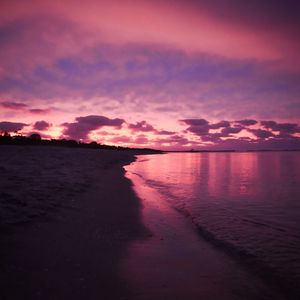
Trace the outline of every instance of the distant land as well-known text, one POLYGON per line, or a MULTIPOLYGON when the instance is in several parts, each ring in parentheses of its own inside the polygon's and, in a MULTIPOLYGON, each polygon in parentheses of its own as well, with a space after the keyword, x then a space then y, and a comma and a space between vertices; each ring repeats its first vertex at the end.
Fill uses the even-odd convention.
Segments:
POLYGON ((119 146, 101 144, 94 141, 87 143, 81 141, 77 141, 73 139, 67 140, 69 139, 42 139, 40 135, 35 133, 27 137, 22 135, 18 135, 12 136, 9 133, 5 132, 0 136, 0 145, 33 145, 46 146, 57 146, 73 148, 84 148, 97 149, 120 150, 144 151, 148 153, 195 153, 224 152, 269 152, 284 151, 291 152, 300 151, 300 149, 284 149, 280 150, 276 149, 261 149, 253 150, 249 149, 243 150, 236 150, 232 149, 222 150, 197 149, 183 150, 173 150, 165 151, 156 149, 146 148, 135 148, 119 146))
POLYGON ((79 141, 74 140, 60 139, 52 139, 50 140, 42 139, 39 134, 33 134, 28 137, 22 135, 18 135, 12 136, 6 132, 0 135, 0 145, 20 145, 43 146, 56 146, 74 148, 84 148, 95 149, 118 150, 125 150, 140 151, 150 153, 163 153, 164 151, 147 148, 133 148, 125 147, 110 145, 100 144, 94 141, 87 143, 79 141))

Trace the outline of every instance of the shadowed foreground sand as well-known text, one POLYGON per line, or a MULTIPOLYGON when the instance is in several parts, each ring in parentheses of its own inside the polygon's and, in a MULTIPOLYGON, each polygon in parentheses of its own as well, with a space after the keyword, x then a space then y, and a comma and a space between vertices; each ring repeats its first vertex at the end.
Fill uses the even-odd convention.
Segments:
POLYGON ((145 237, 148 233, 140 222, 139 203, 131 188, 131 183, 124 176, 123 165, 134 160, 133 154, 123 152, 80 149, 2 146, 0 150, 1 161, 0 194, 1 215, 0 224, 0 252, 1 256, 0 267, 0 299, 130 299, 130 293, 125 282, 119 274, 118 262, 126 253, 127 246, 132 240, 145 237))

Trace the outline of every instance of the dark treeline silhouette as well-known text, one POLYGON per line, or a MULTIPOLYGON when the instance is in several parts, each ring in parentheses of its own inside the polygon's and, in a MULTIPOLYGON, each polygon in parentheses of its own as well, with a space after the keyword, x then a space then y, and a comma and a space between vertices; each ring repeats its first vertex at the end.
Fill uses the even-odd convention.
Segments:
POLYGON ((48 140, 42 139, 40 135, 36 133, 32 134, 28 137, 22 135, 18 135, 12 136, 9 133, 5 132, 2 134, 0 134, 0 145, 29 145, 52 146, 58 146, 74 148, 88 148, 97 149, 120 150, 135 150, 151 152, 156 153, 162 153, 162 151, 148 148, 133 148, 125 147, 110 145, 100 144, 94 141, 89 143, 79 142, 75 140, 59 139, 54 139, 48 140))

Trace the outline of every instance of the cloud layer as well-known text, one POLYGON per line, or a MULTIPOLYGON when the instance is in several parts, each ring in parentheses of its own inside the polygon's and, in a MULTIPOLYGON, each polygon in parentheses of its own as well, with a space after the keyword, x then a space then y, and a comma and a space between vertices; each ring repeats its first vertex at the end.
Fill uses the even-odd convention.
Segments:
POLYGON ((106 117, 102 116, 90 115, 91 116, 79 117, 76 118, 76 122, 72 123, 66 123, 62 124, 64 128, 63 133, 65 137, 74 139, 79 140, 84 140, 88 139, 88 136, 91 132, 104 126, 114 127, 116 128, 120 128, 121 126, 125 121, 122 119, 110 119, 106 117))
MULTIPOLYGON (((298 124, 294 123, 278 123, 272 120, 262 121, 248 119, 235 121, 223 120, 216 122, 211 122, 202 118, 196 119, 182 119, 178 121, 182 129, 177 131, 170 131, 166 129, 157 129, 152 125, 145 121, 138 121, 134 123, 127 122, 122 118, 109 118, 104 116, 92 115, 77 117, 74 122, 70 123, 66 122, 57 127, 60 133, 59 137, 63 138, 79 140, 86 142, 95 141, 106 144, 115 144, 120 146, 139 147, 149 147, 168 150, 188 150, 192 149, 201 150, 259 150, 268 149, 287 150, 300 149, 300 128, 298 124)), ((0 131, 5 132, 10 132, 21 131, 18 133, 29 134, 35 130, 40 131, 45 138, 51 138, 51 129, 55 126, 43 120, 30 124, 7 122, 0 122, 0 131)))
POLYGON ((241 134, 249 138, 276 140, 288 138, 297 134, 300 121, 300 63, 299 59, 300 39, 299 3, 293 0, 281 1, 242 1, 146 0, 137 1, 89 0, 83 4, 79 1, 37 0, 20 1, 16 0, 3 0, 0 4, 0 120, 14 123, 33 124, 42 120, 55 125, 46 129, 31 128, 35 130, 51 131, 57 138, 60 134, 79 139, 95 138, 102 127, 110 129, 120 128, 125 130, 118 139, 139 145, 157 141, 157 145, 191 146, 195 143, 223 142, 225 138, 235 138, 241 134), (106 124, 121 117, 124 122, 117 126, 106 124), (91 116, 105 116, 108 120, 92 120, 91 116), (276 123, 259 123, 258 120, 270 120, 276 123), (185 130, 177 120, 185 120, 185 130), (62 122, 65 128, 61 133, 62 122))

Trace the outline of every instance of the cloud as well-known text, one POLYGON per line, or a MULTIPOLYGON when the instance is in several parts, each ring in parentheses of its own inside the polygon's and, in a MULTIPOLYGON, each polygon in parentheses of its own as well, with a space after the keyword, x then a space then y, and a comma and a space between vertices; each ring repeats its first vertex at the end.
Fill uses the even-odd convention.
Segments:
POLYGON ((152 132, 156 134, 157 135, 172 135, 176 133, 177 132, 165 130, 159 130, 155 129, 152 125, 145 121, 139 121, 141 122, 137 122, 134 124, 128 124, 128 128, 131 129, 132 133, 137 132, 152 132))
POLYGON ((280 131, 280 134, 291 134, 298 133, 300 132, 300 128, 298 124, 294 123, 278 123, 274 121, 261 121, 261 125, 266 128, 276 132, 280 131))
POLYGON ((201 136, 201 140, 204 142, 212 142, 217 144, 223 140, 219 139, 224 136, 224 134, 218 133, 208 133, 208 134, 201 136))
POLYGON ((28 111, 33 114, 45 114, 49 112, 49 109, 29 109, 28 111))
POLYGON ((203 119, 183 119, 178 121, 181 122, 191 126, 203 126, 208 125, 209 122, 207 120, 203 119))
POLYGON ((130 124, 129 123, 128 128, 135 132, 137 131, 137 132, 139 131, 144 132, 148 132, 155 131, 154 127, 145 121, 140 121, 142 122, 138 122, 135 124, 130 124))
MULTIPOLYGON (((238 139, 240 147, 242 145, 249 147, 250 143, 251 145, 250 149, 254 145, 261 147, 261 142, 271 139, 281 141, 282 145, 285 145, 288 140, 290 145, 296 142, 300 138, 292 135, 300 132, 299 124, 293 123, 278 123, 274 121, 261 121, 260 124, 263 128, 248 128, 247 126, 257 125, 258 121, 250 119, 247 119, 235 121, 222 121, 215 123, 210 123, 204 119, 186 119, 179 122, 190 125, 186 130, 186 132, 190 132, 200 137, 201 142, 209 142, 213 143, 215 147, 227 146, 231 143, 234 148, 238 139), (245 136, 241 136, 242 129, 251 133, 260 140, 258 140, 245 136), (211 132, 211 130, 217 130, 221 128, 221 130, 211 132), (273 133, 279 131, 279 134, 273 133)), ((272 143, 268 144, 264 143, 262 147, 269 145, 272 143)), ((277 149, 279 147, 277 143, 276 145, 277 149)))
POLYGON ((154 132, 159 135, 172 135, 176 133, 177 132, 165 130, 161 130, 159 131, 154 132))
POLYGON ((185 120, 180 120, 181 123, 186 123, 184 124, 190 125, 186 130, 186 131, 191 132, 197 135, 202 137, 206 136, 204 139, 209 140, 213 139, 214 140, 221 137, 225 137, 233 133, 238 133, 244 128, 240 126, 230 127, 230 122, 225 120, 223 120, 219 122, 210 124, 207 120, 203 119, 183 119, 185 120), (211 128, 212 129, 214 130, 222 128, 221 133, 210 133, 211 128))
POLYGON ((27 108, 27 105, 24 103, 17 102, 3 101, 5 102, 0 102, 0 106, 7 109, 18 110, 23 110, 27 108))
MULTIPOLYGON (((82 38, 82 43, 75 48, 83 48, 100 40, 104 40, 105 43, 125 44, 141 44, 145 43, 165 45, 191 52, 211 53, 215 55, 261 60, 266 60, 293 57, 296 62, 295 52, 299 48, 293 38, 297 37, 299 22, 295 11, 299 11, 299 6, 285 3, 272 5, 266 4, 260 4, 256 1, 242 5, 234 0, 224 2, 220 1, 191 1, 172 1, 172 5, 167 1, 121 1, 116 0, 104 1, 91 0, 83 4, 77 1, 66 1, 62 3, 54 0, 36 1, 29 1, 27 6, 16 5, 16 1, 11 0, 2 5, 2 17, 4 21, 12 20, 23 21, 20 27, 26 27, 23 34, 32 35, 44 42, 49 42, 49 54, 54 46, 50 44, 54 38, 60 43, 53 43, 57 49, 57 53, 74 51, 76 39, 82 38), (29 18, 35 27, 28 30, 29 18), (45 32, 48 26, 47 34, 41 34, 37 36, 36 31, 45 32), (60 33, 51 22, 51 17, 53 23, 58 25, 60 33), (82 25, 79 31, 77 24, 82 25), (61 36, 54 37, 58 32, 61 36), (66 31, 72 34, 68 36, 66 31), (53 22, 54 17, 58 20, 53 22)), ((6 40, 13 41, 18 32, 15 25, 6 36, 6 40)), ((35 46, 31 45, 34 51, 35 46)))
POLYGON ((261 139, 265 139, 270 137, 274 137, 274 135, 271 131, 260 129, 248 129, 246 130, 252 133, 257 137, 261 139))
POLYGON ((35 122, 34 126, 33 124, 33 129, 43 131, 43 130, 47 130, 50 126, 51 128, 51 124, 47 122, 42 120, 43 121, 39 121, 35 122))
POLYGON ((23 103, 19 102, 7 101, 3 101, 5 102, 0 102, 0 107, 11 110, 20 111, 23 113, 24 112, 28 112, 34 114, 45 114, 49 112, 51 110, 49 109, 45 109, 29 108, 28 104, 23 103))
POLYGON ((16 122, 1 121, 3 122, 0 122, 0 131, 5 132, 13 132, 21 130, 26 126, 28 126, 28 124, 16 122))
POLYGON ((231 134, 236 134, 240 132, 245 128, 241 126, 237 126, 239 127, 227 127, 222 129, 221 132, 222 136, 224 136, 225 137, 230 135, 231 134))
MULTIPOLYGON (((83 114, 110 114, 112 108, 114 114, 132 120, 141 119, 139 112, 152 114, 151 119, 157 126, 161 126, 157 120, 176 120, 180 118, 179 112, 188 118, 196 113, 207 119, 231 119, 250 118, 288 120, 292 118, 297 121, 300 111, 298 103, 299 87, 299 70, 280 69, 281 64, 286 67, 293 60, 293 69, 298 61, 298 26, 291 26, 291 19, 296 24, 294 5, 280 5, 278 0, 272 7, 255 1, 242 6, 236 0, 214 1, 212 5, 205 1, 171 1, 143 1, 89 1, 83 5, 78 1, 69 1, 60 4, 55 0, 35 1, 29 0, 23 6, 18 1, 1 1, 0 52, 1 61, 0 78, 0 96, 13 102, 24 101, 31 107, 42 107, 53 100, 63 107, 66 115, 83 103, 88 108, 83 114)), ((4 113, 0 117, 8 119, 4 113)), ((17 116, 11 114, 12 120, 17 116)))
POLYGON ((112 112, 134 120, 140 117, 139 112, 148 113, 153 116, 152 120, 157 119, 174 119, 173 115, 177 115, 176 119, 180 118, 179 111, 184 115, 190 116, 192 112, 201 112, 201 116, 208 119, 232 119, 249 117, 264 119, 279 117, 283 119, 296 118, 300 115, 300 109, 297 103, 300 90, 300 77, 277 71, 260 61, 237 60, 196 53, 188 54, 175 48, 167 48, 160 45, 128 44, 124 46, 100 43, 95 44, 81 53, 63 57, 56 57, 50 62, 40 63, 36 66, 25 66, 21 68, 18 57, 18 69, 14 72, 10 72, 10 76, 0 77, 0 97, 10 97, 14 100, 25 99, 29 105, 48 105, 52 101, 56 101, 58 106, 67 107, 69 111, 84 103, 87 108, 86 114, 93 114, 96 107, 104 115, 112 112), (157 106, 168 107, 172 109, 167 114, 163 111, 156 110, 157 106))
POLYGON ((183 119, 178 121, 183 124, 190 125, 186 130, 200 136, 208 134, 210 128, 209 123, 207 120, 203 119, 183 119))
POLYGON ((249 119, 245 119, 243 120, 239 120, 234 122, 240 124, 244 126, 249 126, 254 125, 258 123, 256 120, 249 119))
POLYGON ((108 118, 104 116, 90 115, 89 116, 79 117, 75 118, 76 122, 72 123, 66 123, 62 124, 65 128, 63 131, 63 135, 69 138, 86 140, 88 138, 88 134, 92 131, 100 128, 104 126, 108 126, 118 128, 120 128, 125 121, 125 120, 117 118, 113 119, 108 118))
POLYGON ((224 121, 224 120, 217 123, 213 124, 210 125, 210 129, 217 129, 226 127, 230 127, 230 122, 228 121, 224 121))

